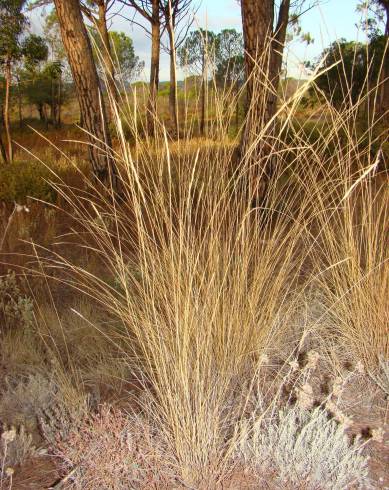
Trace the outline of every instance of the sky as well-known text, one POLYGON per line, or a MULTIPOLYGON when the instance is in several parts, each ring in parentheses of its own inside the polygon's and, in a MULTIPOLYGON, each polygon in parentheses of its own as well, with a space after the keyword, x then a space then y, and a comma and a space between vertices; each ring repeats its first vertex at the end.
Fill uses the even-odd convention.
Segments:
MULTIPOLYGON (((313 60, 318 57, 325 47, 335 40, 341 38, 346 38, 347 40, 364 39, 363 33, 359 31, 356 26, 360 20, 360 15, 356 11, 357 0, 321 0, 319 6, 315 7, 301 17, 302 32, 309 32, 314 39, 314 44, 307 46, 297 40, 292 42, 288 50, 288 74, 297 78, 304 77, 302 62, 308 60, 313 60)), ((241 25, 240 6, 236 0, 202 0, 193 24, 193 29, 200 27, 218 32, 224 28, 234 28, 241 31, 241 25)), ((112 22, 111 29, 123 31, 133 39, 135 51, 139 58, 145 62, 145 69, 140 78, 147 81, 150 56, 150 40, 143 29, 120 17, 115 17, 112 22)), ((169 63, 168 56, 163 52, 161 52, 160 81, 169 80, 169 63)), ((32 15, 32 30, 39 33, 42 25, 41 11, 35 11, 32 15)), ((182 79, 185 75, 180 70, 178 78, 182 79)), ((198 6, 199 0, 194 0, 193 4, 198 6)), ((122 11, 130 16, 129 12, 122 11)))

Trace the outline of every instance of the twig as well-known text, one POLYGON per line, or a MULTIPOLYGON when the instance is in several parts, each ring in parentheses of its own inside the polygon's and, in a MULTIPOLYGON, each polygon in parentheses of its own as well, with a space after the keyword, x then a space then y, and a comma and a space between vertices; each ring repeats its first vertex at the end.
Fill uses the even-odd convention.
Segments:
POLYGON ((54 490, 61 489, 66 482, 72 477, 77 470, 78 470, 79 466, 77 466, 71 470, 67 475, 58 481, 53 484, 52 486, 48 487, 48 490, 54 490))

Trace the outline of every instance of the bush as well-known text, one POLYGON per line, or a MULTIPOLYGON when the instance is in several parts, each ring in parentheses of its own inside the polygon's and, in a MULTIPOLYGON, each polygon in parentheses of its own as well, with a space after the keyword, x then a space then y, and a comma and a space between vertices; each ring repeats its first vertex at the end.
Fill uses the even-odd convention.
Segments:
POLYGON ((100 412, 85 419, 80 426, 72 429, 66 439, 60 439, 54 448, 54 454, 60 463, 61 469, 65 476, 71 474, 69 481, 71 489, 93 490, 99 488, 121 490, 143 488, 173 488, 172 480, 169 485, 164 485, 168 477, 162 469, 161 455, 163 455, 162 449, 146 424, 135 417, 130 418, 120 411, 107 406, 102 406, 100 412))
POLYGON ((36 450, 32 442, 32 436, 26 432, 22 425, 17 431, 15 427, 9 427, 4 424, 1 431, 0 446, 0 483, 2 488, 3 479, 13 474, 13 467, 22 464, 26 460, 34 456, 36 452, 36 450))
POLYGON ((310 411, 295 407, 279 412, 278 417, 266 424, 254 424, 249 432, 251 435, 241 444, 241 450, 246 461, 262 474, 263 470, 273 472, 276 480, 293 488, 301 488, 302 483, 307 490, 311 490, 319 488, 331 490, 341 490, 345 488, 366 488, 368 471, 367 459, 362 453, 362 445, 357 440, 350 444, 342 426, 330 418, 328 413, 320 407, 310 411))
POLYGON ((31 299, 26 296, 22 296, 20 289, 16 281, 15 273, 13 272, 5 276, 0 278, 0 319, 1 323, 0 334, 11 328, 21 327, 22 328, 31 326, 33 318, 33 307, 31 299))
POLYGON ((13 202, 24 203, 27 197, 32 197, 50 202, 54 202, 56 198, 56 193, 48 182, 50 179, 50 173, 48 169, 38 162, 32 161, 16 161, 10 165, 0 166, 0 200, 7 202, 13 202))
POLYGON ((26 427, 31 432, 35 430, 38 424, 38 418, 43 411, 53 404, 56 394, 56 388, 53 381, 38 373, 25 377, 21 377, 11 380, 7 379, 4 391, 0 399, 0 419, 8 424, 17 426, 22 425, 26 427))

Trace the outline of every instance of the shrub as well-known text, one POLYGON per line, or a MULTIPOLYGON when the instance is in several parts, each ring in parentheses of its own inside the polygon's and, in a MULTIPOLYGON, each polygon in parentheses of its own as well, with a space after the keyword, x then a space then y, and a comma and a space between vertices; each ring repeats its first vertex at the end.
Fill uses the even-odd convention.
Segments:
POLYGON ((16 161, 9 165, 0 166, 0 200, 7 202, 13 202, 24 203, 27 197, 32 197, 50 202, 54 202, 56 198, 56 193, 47 181, 51 176, 49 170, 39 162, 33 160, 29 161, 16 161))
POLYGON ((23 424, 29 431, 33 431, 37 426, 39 415, 51 405, 55 401, 56 389, 54 383, 44 376, 40 374, 36 374, 23 377, 19 377, 13 380, 6 380, 5 388, 0 398, 0 419, 9 424, 17 426, 23 424))
POLYGON ((362 446, 358 439, 350 444, 343 427, 329 418, 329 414, 319 406, 311 411, 293 407, 279 412, 279 415, 272 420, 253 425, 248 432, 250 435, 242 441, 240 450, 246 462, 255 468, 261 475, 265 476, 267 471, 273 473, 276 481, 292 488, 305 488, 309 490, 319 489, 340 490, 347 488, 365 488, 368 483, 368 472, 367 459, 362 452, 362 446))
POLYGON ((18 430, 12 426, 3 425, 1 432, 0 445, 0 485, 5 477, 13 475, 13 467, 21 464, 35 454, 36 450, 33 444, 31 435, 26 432, 24 426, 20 426, 18 430))
POLYGON ((0 277, 0 320, 2 327, 0 330, 0 334, 9 329, 18 327, 23 328, 31 326, 33 319, 33 305, 31 299, 22 295, 16 280, 15 272, 9 272, 6 276, 0 277))
POLYGON ((158 459, 163 453, 150 432, 150 428, 134 417, 130 418, 118 409, 102 406, 100 412, 85 419, 81 425, 72 429, 66 439, 60 439, 54 449, 54 454, 61 462, 61 468, 64 475, 72 474, 69 480, 71 484, 70 488, 82 490, 92 490, 99 488, 118 490, 123 490, 139 488, 161 488, 157 483, 162 483, 164 479, 162 468, 158 459))

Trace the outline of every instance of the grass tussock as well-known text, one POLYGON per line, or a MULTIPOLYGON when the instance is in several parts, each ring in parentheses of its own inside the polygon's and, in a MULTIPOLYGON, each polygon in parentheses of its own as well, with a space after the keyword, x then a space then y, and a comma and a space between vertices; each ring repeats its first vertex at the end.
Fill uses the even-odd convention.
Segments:
MULTIPOLYGON (((118 143, 115 154, 121 196, 115 200, 112 189, 102 189, 86 179, 84 189, 77 189, 56 178, 53 187, 77 225, 77 239, 68 241, 105 268, 103 274, 71 259, 58 248, 48 249, 35 244, 37 263, 35 274, 69 285, 93 305, 91 312, 83 303, 72 307, 72 321, 55 314, 36 330, 45 357, 55 364, 63 398, 78 409, 64 411, 63 419, 52 411, 43 416, 44 435, 62 462, 61 471, 74 488, 146 488, 152 484, 161 489, 174 483, 187 488, 215 488, 228 479, 239 464, 247 465, 254 475, 264 460, 272 473, 292 486, 304 479, 307 488, 316 488, 325 474, 325 488, 341 488, 352 484, 362 488, 367 477, 366 460, 358 443, 351 444, 345 437, 346 426, 334 418, 322 399, 316 409, 308 378, 286 375, 314 343, 326 348, 348 349, 353 365, 358 361, 374 372, 388 352, 387 321, 388 266, 387 245, 387 188, 380 184, 379 167, 356 133, 357 105, 339 113, 327 102, 322 109, 329 130, 312 140, 308 129, 295 121, 294 114, 308 86, 301 86, 291 100, 282 103, 271 133, 266 128, 253 136, 249 157, 238 160, 235 149, 241 135, 228 144, 208 144, 190 138, 190 131, 173 143, 162 126, 157 125, 154 140, 137 140, 130 147, 123 132, 123 117, 127 127, 137 127, 138 121, 117 113, 115 129, 118 143), (144 419, 128 417, 116 409, 95 406, 93 415, 86 392, 88 384, 97 384, 91 368, 106 374, 120 367, 116 377, 133 376, 142 394, 137 403, 144 419), (315 290, 321 316, 311 321, 300 321, 310 291, 315 290), (263 193, 257 190, 271 166, 273 175, 263 193), (54 427, 59 439, 50 435, 46 427, 54 427), (300 403, 306 393, 310 403, 300 403), (259 146, 269 151, 254 153, 259 146)), ((226 126, 225 114, 218 110, 209 130, 210 139, 218 137, 226 126)), ((61 245, 67 247, 68 236, 61 236, 61 245)))

